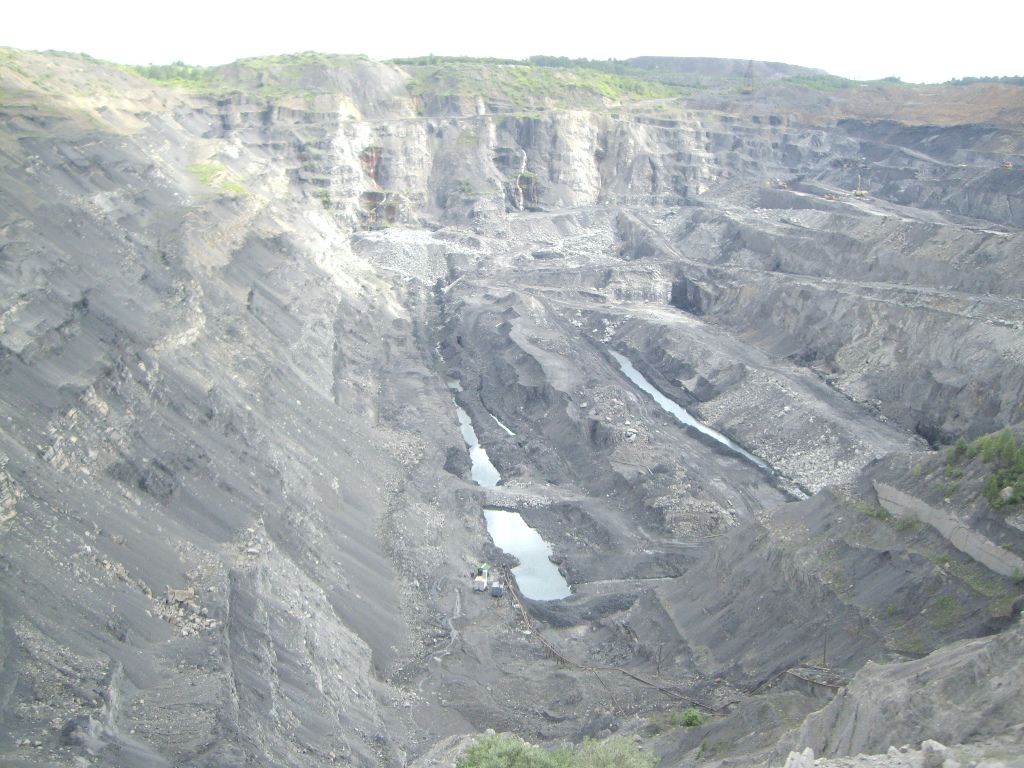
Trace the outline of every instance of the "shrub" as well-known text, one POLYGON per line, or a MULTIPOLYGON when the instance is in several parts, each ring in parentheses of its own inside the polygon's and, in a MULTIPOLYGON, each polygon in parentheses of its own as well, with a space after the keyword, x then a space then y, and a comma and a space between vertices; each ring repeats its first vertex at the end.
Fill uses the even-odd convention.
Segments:
POLYGON ((996 457, 999 463, 1006 467, 1012 466, 1016 457, 1017 451, 1017 446, 1015 438, 1009 429, 1004 429, 998 433, 996 440, 996 457))
POLYGON ((982 460, 987 463, 995 461, 997 444, 996 442, 995 435, 988 435, 979 439, 982 440, 981 449, 982 460))
POLYGON ((871 506, 866 510, 866 514, 871 517, 881 520, 888 520, 892 517, 890 512, 880 505, 874 505, 876 506, 871 506))
MULTIPOLYGON (((966 456, 972 459, 979 456, 986 463, 995 465, 982 484, 982 494, 995 509, 1019 503, 1024 497, 1024 445, 1018 446, 1016 438, 1007 427, 1003 430, 977 438, 967 446, 966 456), (1013 491, 1004 496, 1003 491, 1008 488, 1013 491)), ((947 465, 950 460, 947 454, 947 465)))
POLYGON ((704 720, 703 715, 694 707, 690 707, 683 711, 682 724, 687 727, 695 727, 703 724, 704 720))
POLYGON ((641 752, 633 742, 622 736, 612 736, 603 740, 584 740, 575 752, 569 751, 574 759, 566 764, 566 768, 652 768, 655 761, 654 756, 649 753, 641 752))
POLYGON ((549 751, 527 743, 512 734, 494 734, 480 737, 467 746, 456 762, 456 768, 653 768, 654 756, 640 751, 634 743, 622 736, 613 736, 604 740, 586 740, 576 748, 566 748, 549 751))
POLYGON ((529 744, 515 736, 508 734, 484 735, 468 745, 456 762, 456 768, 561 768, 565 764, 559 761, 553 753, 529 744))
POLYGON ((1018 586, 1024 586, 1024 571, 1018 566, 1013 569, 1010 577, 1013 583, 1018 586))
POLYGON ((982 492, 985 498, 994 506, 999 506, 1001 502, 999 498, 1000 488, 996 474, 991 474, 985 480, 982 487, 982 492))
POLYGON ((922 528, 923 524, 917 516, 911 513, 905 516, 895 518, 893 525, 899 530, 905 532, 909 532, 916 531, 922 528))

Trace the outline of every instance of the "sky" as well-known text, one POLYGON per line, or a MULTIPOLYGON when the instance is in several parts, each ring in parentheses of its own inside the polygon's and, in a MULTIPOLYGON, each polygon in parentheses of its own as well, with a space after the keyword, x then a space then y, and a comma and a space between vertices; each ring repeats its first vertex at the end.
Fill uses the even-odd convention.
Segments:
POLYGON ((907 82, 941 82, 955 77, 1024 75, 1024 57, 1020 56, 1019 32, 1024 28, 1024 4, 1014 0, 969 2, 882 0, 783 0, 751 2, 635 0, 578 2, 554 0, 417 0, 308 1, 166 0, 160 3, 122 0, 21 0, 0 11, 0 45, 35 50, 51 49, 82 53, 120 63, 169 63, 176 60, 205 65, 223 64, 247 56, 314 51, 367 55, 376 59, 432 54, 522 58, 537 54, 600 59, 640 56, 706 56, 783 62, 817 68, 853 79, 873 79, 895 75, 907 82))

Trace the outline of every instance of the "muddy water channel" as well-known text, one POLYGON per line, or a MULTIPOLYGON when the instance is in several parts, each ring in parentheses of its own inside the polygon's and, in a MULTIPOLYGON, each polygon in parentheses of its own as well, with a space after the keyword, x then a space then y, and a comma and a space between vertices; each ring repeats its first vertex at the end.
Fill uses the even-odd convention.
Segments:
MULTIPOLYGON (((551 546, 543 539, 537 531, 526 523, 518 512, 488 507, 483 509, 488 531, 496 547, 520 560, 520 565, 512 569, 520 592, 527 598, 535 600, 555 600, 567 597, 571 594, 569 586, 549 556, 552 552, 551 546)), ((456 410, 462 434, 469 450, 471 465, 471 478, 478 485, 485 487, 494 487, 501 481, 500 474, 479 442, 471 418, 464 409, 456 404, 456 410)), ((515 434, 492 415, 500 427, 509 434, 515 434)), ((449 388, 459 392, 459 384, 449 381, 449 388)))
POLYGON ((457 414, 462 434, 469 450, 471 462, 471 478, 477 484, 484 487, 494 487, 501 481, 500 473, 491 461, 485 449, 480 445, 469 415, 461 407, 456 406, 457 414))
POLYGON ((520 591, 525 597, 535 600, 556 600, 571 596, 570 588, 554 563, 550 561, 551 548, 538 532, 527 524, 518 512, 494 508, 485 508, 484 513, 488 530, 496 546, 520 560, 520 565, 512 569, 520 591))
POLYGON ((750 453, 721 433, 707 426, 693 417, 683 408, 662 393, 641 374, 634 367, 628 359, 613 350, 608 349, 609 354, 614 358, 627 378, 640 389, 650 395, 660 407, 672 415, 681 423, 691 427, 708 436, 765 470, 771 471, 770 467, 759 458, 750 453))

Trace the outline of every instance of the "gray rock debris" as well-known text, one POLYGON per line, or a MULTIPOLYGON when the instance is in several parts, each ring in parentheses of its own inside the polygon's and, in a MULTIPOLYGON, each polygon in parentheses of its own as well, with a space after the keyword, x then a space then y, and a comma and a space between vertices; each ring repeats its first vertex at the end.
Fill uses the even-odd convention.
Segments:
POLYGON ((922 762, 922 768, 960 768, 953 751, 933 739, 929 739, 922 742, 921 746, 922 762))
POLYGON ((812 768, 815 764, 814 752, 809 746, 801 752, 791 751, 787 759, 784 768, 812 768))
MULTIPOLYGON (((911 742, 924 737, 938 736, 948 743, 960 743, 1006 732, 1024 721, 1024 652, 1024 624, 1019 623, 997 636, 967 640, 943 648, 922 659, 898 664, 880 665, 868 663, 826 708, 807 718, 800 730, 797 744, 810 746, 821 754, 841 756, 882 751, 892 744, 911 742)), ((928 752, 936 760, 937 748, 929 745, 928 752)), ((943 765, 947 755, 934 766, 943 765)))

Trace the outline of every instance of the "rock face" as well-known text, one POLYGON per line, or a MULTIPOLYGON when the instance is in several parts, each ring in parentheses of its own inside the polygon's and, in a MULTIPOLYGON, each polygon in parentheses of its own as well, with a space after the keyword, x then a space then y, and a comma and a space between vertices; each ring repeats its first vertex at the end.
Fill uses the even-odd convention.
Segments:
POLYGON ((820 755, 843 756, 864 752, 876 753, 909 741, 922 744, 924 764, 942 765, 947 756, 941 744, 954 744, 1004 734, 1022 719, 1020 690, 1022 683, 1021 643, 1024 638, 1024 627, 1019 625, 997 637, 968 641, 937 651, 925 659, 888 666, 869 664, 857 674, 850 686, 820 712, 808 718, 801 728, 797 739, 820 755))
POLYGON ((955 517, 934 508, 888 485, 875 483, 875 488, 880 504, 888 511, 900 519, 916 520, 933 526, 955 547, 994 572, 1006 576, 1024 573, 1024 560, 991 542, 955 517))
MULTIPOLYGON (((0 69, 0 754, 12 764, 193 765, 396 765, 453 753, 460 735, 493 727, 548 741, 633 731, 681 701, 716 715, 702 730, 675 729, 656 748, 673 764, 767 754, 795 719, 818 707, 870 659, 899 661, 1005 628, 1019 585, 976 568, 940 537, 878 516, 870 482, 911 485, 892 454, 942 470, 926 445, 1019 423, 1023 380, 1019 169, 1001 167, 1022 146, 1017 95, 972 89, 983 127, 946 114, 960 95, 944 92, 883 112, 894 91, 826 96, 784 84, 745 100, 727 93, 521 114, 496 110, 510 94, 421 91, 422 73, 356 57, 278 59, 219 68, 197 93, 175 90, 86 58, 1 50, 0 69), (517 510, 549 543, 575 594, 563 602, 513 601, 472 594, 468 572, 481 561, 512 564, 489 540, 480 509, 485 503, 517 510), (757 457, 757 462, 666 411, 625 376, 610 351, 624 355, 653 386, 757 457), (503 483, 486 491, 473 483, 453 399, 467 412, 503 483), (899 111, 928 112, 941 124, 920 126, 899 111), (871 197, 844 194, 858 182, 871 197)), ((806 746, 831 755, 936 737, 945 743, 1010 728, 1018 684, 981 659, 1012 656, 1016 630, 904 665, 873 666, 800 732, 806 746), (949 725, 915 697, 924 682, 961 681, 993 727, 949 725), (886 689, 863 733, 845 709, 861 687, 886 689)), ((1024 544, 1008 522, 985 535, 1019 558, 1024 544)))
POLYGON ((800 752, 793 751, 786 758, 785 768, 811 768, 815 765, 814 751, 809 747, 800 752))

